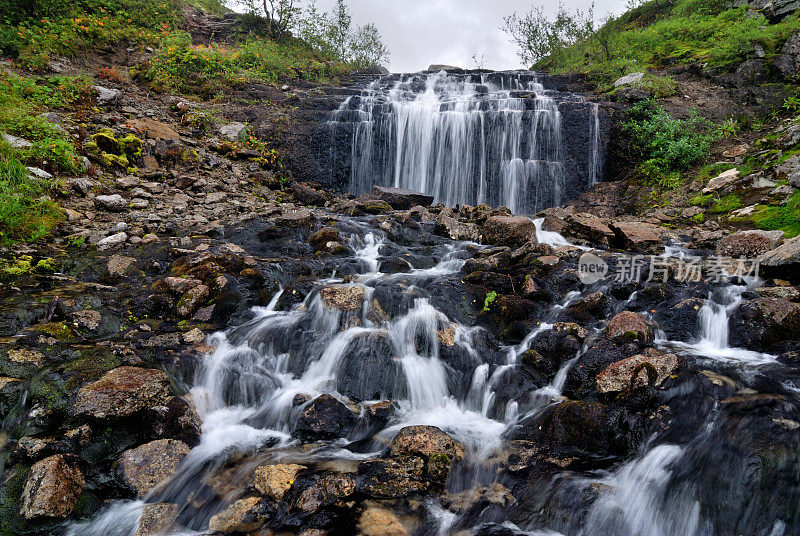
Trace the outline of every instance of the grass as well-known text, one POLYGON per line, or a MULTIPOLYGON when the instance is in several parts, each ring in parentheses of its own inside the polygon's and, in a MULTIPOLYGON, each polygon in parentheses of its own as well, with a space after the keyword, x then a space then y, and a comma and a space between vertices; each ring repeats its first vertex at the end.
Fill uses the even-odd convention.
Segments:
POLYGON ((754 44, 760 45, 765 51, 767 59, 775 55, 786 38, 800 27, 800 21, 795 15, 778 24, 771 24, 761 15, 748 17, 746 7, 730 8, 729 3, 716 0, 654 0, 629 11, 618 18, 610 20, 605 28, 593 36, 561 50, 538 64, 536 68, 545 68, 557 73, 570 72, 584 72, 603 84, 630 72, 640 72, 648 68, 663 68, 671 65, 701 62, 712 68, 728 69, 746 59, 754 44))
POLYGON ((742 207, 742 202, 739 196, 735 194, 729 194, 715 201, 709 210, 711 213, 718 214, 722 214, 729 213, 742 207))
POLYGON ((800 192, 795 192, 786 204, 781 206, 759 206, 756 211, 751 217, 752 222, 759 228, 765 230, 780 230, 784 231, 787 238, 792 238, 800 235, 800 192))

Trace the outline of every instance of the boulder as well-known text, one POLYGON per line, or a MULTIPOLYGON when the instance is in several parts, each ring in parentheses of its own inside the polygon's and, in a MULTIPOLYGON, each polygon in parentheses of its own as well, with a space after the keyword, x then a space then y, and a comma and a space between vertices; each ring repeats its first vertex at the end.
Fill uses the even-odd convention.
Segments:
POLYGON ((608 220, 589 214, 566 214, 563 220, 563 224, 559 232, 566 237, 581 243, 597 244, 602 246, 609 247, 616 234, 610 228, 608 220))
POLYGON ((240 141, 244 139, 247 129, 247 125, 239 122, 234 122, 220 127, 219 132, 221 136, 231 141, 240 141))
POLYGON ((651 338, 652 334, 644 318, 641 314, 629 311, 623 311, 614 316, 609 322, 606 331, 606 336, 611 340, 617 343, 622 343, 634 341, 644 342, 651 338))
POLYGON ((699 314, 706 301, 699 298, 689 298, 670 302, 663 306, 659 306, 654 317, 663 331, 668 339, 674 341, 693 342, 698 338, 699 326, 699 314))
POLYGON ((447 237, 452 240, 465 241, 477 241, 480 233, 478 225, 473 223, 463 223, 454 218, 443 214, 439 214, 436 219, 435 234, 447 237))
POLYGON ((125 212, 128 208, 128 203, 120 194, 115 194, 111 195, 99 195, 94 198, 94 205, 99 209, 111 212, 125 212))
POLYGON ((294 464, 278 464, 258 467, 255 472, 253 482, 253 487, 262 495, 271 497, 276 501, 281 501, 296 479, 299 472, 307 468, 305 466, 294 464))
POLYGON ((103 105, 107 105, 114 104, 121 99, 122 95, 122 91, 115 89, 110 89, 102 86, 96 85, 92 89, 94 90, 97 100, 98 104, 103 105))
POLYGON ((21 496, 20 513, 24 518, 29 519, 44 517, 62 519, 68 517, 75 507, 79 497, 85 486, 85 481, 82 473, 73 459, 62 454, 58 454, 44 459, 33 465, 26 480, 21 496))
POLYGON ((136 491, 139 496, 143 496, 161 483, 174 476, 181 461, 188 455, 190 448, 183 442, 172 439, 160 439, 123 452, 117 464, 117 473, 121 481, 128 487, 136 491))
POLYGON ((355 473, 350 473, 328 472, 315 479, 300 495, 295 503, 296 507, 305 512, 315 512, 319 509, 351 496, 354 492, 356 488, 355 473))
POLYGON ((645 76, 645 72, 635 72, 623 76, 617 79, 614 83, 615 88, 626 86, 636 85, 642 82, 645 76))
POLYGON ((166 536, 174 531, 177 516, 179 511, 177 505, 172 503, 152 503, 144 505, 137 529, 134 536, 166 536))
POLYGON ((364 511, 359 520, 358 525, 358 531, 363 536, 408 536, 408 532, 398 518, 389 510, 378 507, 369 507, 364 511))
POLYGON ((111 249, 121 245, 125 243, 128 239, 128 234, 124 232, 120 232, 104 238, 98 241, 97 244, 98 248, 102 250, 111 249))
POLYGON ((361 285, 331 285, 323 288, 320 292, 320 297, 324 306, 329 309, 345 312, 350 312, 359 310, 363 307, 363 303, 365 298, 365 288, 361 285))
POLYGON ((678 357, 673 354, 665 354, 649 348, 648 351, 611 364, 606 369, 596 376, 597 390, 602 393, 619 392, 632 388, 644 386, 657 387, 679 367, 678 357))
POLYGON ((615 245, 620 248, 635 252, 655 254, 660 254, 664 252, 664 244, 662 240, 655 230, 654 227, 640 222, 615 222, 610 226, 615 235, 615 245))
POLYGON ((728 186, 738 179, 740 174, 738 169, 732 168, 721 173, 717 176, 711 179, 703 190, 704 194, 714 193, 728 186))
POLYGON ((263 499, 256 497, 251 497, 236 501, 224 510, 211 517, 209 524, 209 530, 213 532, 232 533, 245 533, 258 530, 266 523, 267 519, 265 515, 265 510, 262 504, 263 499))
POLYGON ((293 229, 301 227, 310 227, 316 220, 314 213, 307 209, 296 209, 285 212, 274 219, 276 227, 289 228, 293 229))
POLYGON ((45 180, 50 179, 54 176, 41 168, 28 166, 26 169, 32 177, 45 180))
POLYGON ((774 345, 778 345, 786 341, 796 341, 800 330, 800 305, 781 298, 759 298, 754 300, 746 301, 733 311, 730 318, 730 328, 729 344, 734 347, 742 347, 757 351, 766 351, 774 345))
POLYGON ((347 436, 357 422, 358 418, 348 407, 331 395, 324 394, 309 402, 300 415, 296 425, 295 432, 302 437, 324 439, 338 438, 347 436))
POLYGON ((115 254, 111 256, 107 264, 108 271, 111 276, 119 277, 123 276, 127 273, 131 266, 137 261, 133 258, 115 254))
POLYGON ((170 140, 176 142, 180 141, 180 134, 168 125, 164 123, 148 118, 141 118, 129 121, 131 125, 143 132, 145 138, 157 140, 170 140))
POLYGON ((763 254, 760 258, 760 265, 762 273, 767 276, 774 277, 784 276, 793 281, 800 279, 800 236, 787 241, 782 245, 774 249, 763 254))
POLYGON ((460 458, 462 454, 458 445, 451 437, 440 429, 433 426, 417 425, 402 428, 392 440, 389 452, 391 456, 416 456, 426 459, 434 455, 444 455, 453 460, 460 458))
POLYGON ((433 202, 435 198, 430 195, 408 189, 380 186, 373 186, 373 195, 386 202, 395 210, 408 210, 415 206, 429 207, 433 202))
POLYGON ((179 301, 176 307, 176 311, 178 315, 184 318, 190 317, 201 307, 208 297, 210 293, 209 287, 201 284, 186 291, 179 301))
MULTIPOLYGON (((800 155, 795 155, 773 168, 777 179, 782 180, 787 180, 790 185, 796 188, 800 188, 800 155)), ((800 137, 800 132, 797 136, 800 137)))
POLYGON ((166 373, 159 370, 124 366, 112 370, 106 373, 97 381, 83 386, 78 391, 73 408, 73 415, 80 417, 91 417, 97 419, 104 419, 129 417, 155 406, 164 405, 170 395, 170 380, 166 373))
POLYGON ((425 461, 421 458, 414 456, 400 456, 386 459, 375 459, 364 461, 358 465, 358 488, 360 492, 372 498, 381 499, 399 498, 426 490, 430 486, 424 476, 425 461))
POLYGON ((449 510, 455 513, 464 512, 471 509, 477 505, 481 507, 492 505, 507 508, 512 506, 517 502, 515 498, 508 488, 499 483, 495 483, 489 486, 481 486, 457 493, 446 492, 442 498, 443 505, 449 510))
POLYGON ((783 239, 784 235, 783 231, 748 230, 746 231, 738 231, 721 239, 717 246, 716 251, 717 255, 736 258, 743 257, 753 259, 778 247, 783 239))
POLYGON ((512 246, 521 246, 529 242, 536 242, 536 228, 534 223, 530 218, 519 216, 492 216, 487 219, 483 227, 483 239, 484 243, 495 245, 512 246))
POLYGON ((28 141, 23 139, 6 133, 2 133, 2 138, 11 148, 16 149, 27 149, 32 147, 32 143, 28 141))

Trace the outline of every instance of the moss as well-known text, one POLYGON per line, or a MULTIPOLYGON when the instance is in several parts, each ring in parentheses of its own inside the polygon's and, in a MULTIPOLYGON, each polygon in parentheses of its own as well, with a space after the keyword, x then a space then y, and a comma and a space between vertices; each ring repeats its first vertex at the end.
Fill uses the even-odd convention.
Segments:
POLYGON ((27 476, 28 468, 20 464, 16 464, 7 474, 8 475, 0 488, 0 534, 19 534, 21 530, 21 520, 18 514, 19 503, 27 476))
POLYGON ((706 218, 704 214, 700 213, 689 219, 694 223, 701 224, 705 222, 706 218))
POLYGON ((84 383, 98 380, 103 374, 122 365, 121 359, 112 353, 102 349, 94 348, 82 350, 76 358, 66 363, 63 367, 63 373, 69 377, 66 384, 67 389, 72 390, 84 383))
POLYGON ((710 209, 710 212, 717 214, 729 213, 742 207, 742 202, 739 196, 735 194, 729 194, 715 201, 715 202, 710 209))
POLYGON ((800 192, 795 192, 786 204, 781 206, 759 206, 750 219, 758 228, 766 230, 781 230, 785 232, 787 238, 791 238, 800 235, 800 192))
POLYGON ((128 157, 129 160, 134 160, 142 155, 143 141, 132 134, 128 134, 117 141, 120 152, 128 157))
POLYGON ((31 256, 23 255, 12 261, 0 263, 0 273, 10 276, 17 276, 30 273, 33 269, 31 256))

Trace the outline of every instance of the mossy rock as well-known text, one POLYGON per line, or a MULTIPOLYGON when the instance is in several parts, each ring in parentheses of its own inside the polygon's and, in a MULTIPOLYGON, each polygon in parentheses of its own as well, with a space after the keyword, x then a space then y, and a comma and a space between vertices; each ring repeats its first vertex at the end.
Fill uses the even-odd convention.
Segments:
POLYGON ((142 156, 143 141, 132 134, 128 134, 117 141, 120 153, 126 155, 129 160, 134 160, 142 156))

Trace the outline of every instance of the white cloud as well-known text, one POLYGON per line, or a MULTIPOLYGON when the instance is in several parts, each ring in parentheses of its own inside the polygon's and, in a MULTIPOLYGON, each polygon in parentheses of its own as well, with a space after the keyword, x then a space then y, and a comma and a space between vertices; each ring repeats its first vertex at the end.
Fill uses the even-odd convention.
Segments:
MULTIPOLYGON (((503 17, 513 13, 526 11, 532 4, 523 0, 348 0, 355 24, 374 23, 381 32, 392 55, 389 69, 395 72, 414 72, 424 69, 431 64, 449 64, 467 68, 475 67, 472 56, 485 56, 487 69, 509 69, 522 67, 507 36, 501 29, 503 17)), ((598 18, 606 12, 621 12, 625 0, 598 0, 595 7, 595 13, 598 18)), ((582 0, 565 0, 564 5, 569 9, 589 7, 589 2, 582 0)), ((319 7, 328 10, 336 0, 319 0, 319 7)), ((548 3, 548 8, 554 11, 556 3, 548 3)))

